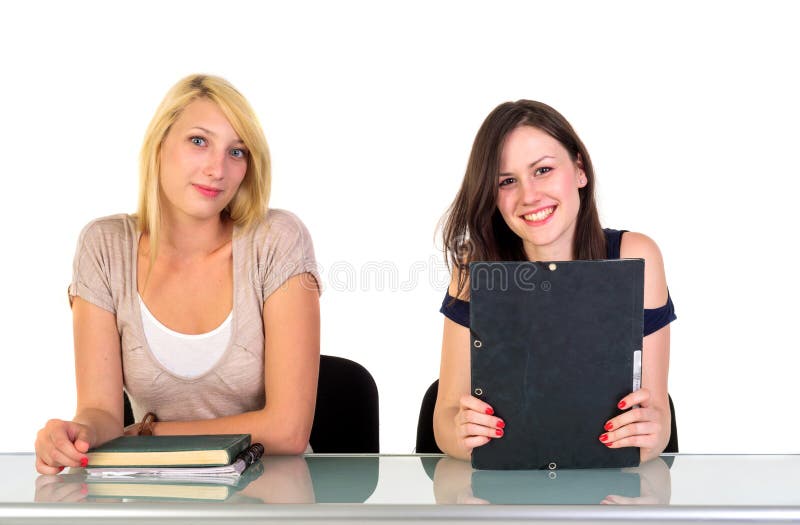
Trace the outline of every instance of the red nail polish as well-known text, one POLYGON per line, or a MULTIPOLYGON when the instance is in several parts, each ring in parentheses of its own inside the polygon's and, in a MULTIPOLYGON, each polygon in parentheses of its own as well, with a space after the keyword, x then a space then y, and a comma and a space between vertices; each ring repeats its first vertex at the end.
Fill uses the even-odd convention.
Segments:
POLYGON ((612 430, 613 426, 611 422, 607 422, 604 426, 604 428, 607 432, 608 431, 612 430))
POLYGON ((504 432, 503 430, 498 428, 498 429, 495 430, 496 435, 499 436, 503 436, 504 432))
POLYGON ((626 404, 627 403, 623 400, 618 403, 618 408, 623 409, 625 408, 626 404))
POLYGON ((609 442, 605 443, 604 443, 607 447, 611 447, 613 443, 609 442))
POLYGON ((88 488, 86 485, 82 485, 80 491, 81 494, 84 495, 88 494, 88 488))
POLYGON ((62 466, 58 468, 58 471, 59 473, 63 471, 65 467, 66 466, 62 466))
POLYGON ((81 468, 82 467, 86 467, 88 464, 88 457, 82 457, 80 461, 81 468))
POLYGON ((506 426, 505 425, 504 421, 500 420, 497 423, 497 428, 502 429, 506 426))
POLYGON ((599 436, 600 441, 605 442, 608 440, 608 434, 603 433, 600 437, 599 436))
POLYGON ((487 407, 489 408, 486 408, 485 413, 488 415, 493 415, 494 413, 493 409, 491 407, 487 407))

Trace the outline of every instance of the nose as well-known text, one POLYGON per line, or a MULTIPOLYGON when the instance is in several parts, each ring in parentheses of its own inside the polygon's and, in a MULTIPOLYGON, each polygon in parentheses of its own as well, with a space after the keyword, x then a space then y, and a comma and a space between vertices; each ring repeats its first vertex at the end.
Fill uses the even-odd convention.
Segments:
POLYGON ((532 176, 522 178, 521 188, 523 203, 526 205, 530 205, 535 203, 542 198, 542 192, 540 186, 532 176))
POLYGON ((224 152, 215 152, 210 152, 206 160, 204 171, 205 175, 213 179, 220 179, 224 177, 226 156, 224 152))

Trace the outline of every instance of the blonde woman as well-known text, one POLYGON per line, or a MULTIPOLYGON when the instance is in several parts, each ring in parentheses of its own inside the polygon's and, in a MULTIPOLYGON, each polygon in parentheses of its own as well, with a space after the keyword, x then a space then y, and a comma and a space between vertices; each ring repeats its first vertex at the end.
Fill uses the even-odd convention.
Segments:
POLYGON ((314 411, 319 361, 319 282, 311 239, 302 222, 289 212, 267 209, 270 184, 270 164, 267 144, 256 116, 243 96, 223 78, 196 74, 182 79, 167 93, 148 128, 141 154, 139 207, 136 215, 116 215, 92 221, 83 229, 78 242, 69 294, 73 315, 77 386, 77 412, 72 421, 49 420, 36 436, 36 469, 45 475, 60 472, 66 466, 86 466, 88 449, 125 433, 182 434, 250 433, 270 454, 298 454, 307 449, 314 411), (123 387, 130 398, 138 424, 123 430, 123 387))

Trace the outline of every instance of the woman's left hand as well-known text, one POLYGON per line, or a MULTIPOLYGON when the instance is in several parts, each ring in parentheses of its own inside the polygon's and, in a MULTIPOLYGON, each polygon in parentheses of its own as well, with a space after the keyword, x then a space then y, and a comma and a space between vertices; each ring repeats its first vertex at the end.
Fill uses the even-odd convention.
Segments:
POLYGON ((642 448, 642 460, 645 461, 659 454, 662 450, 658 450, 663 432, 663 416, 660 410, 651 404, 651 392, 644 387, 627 395, 619 402, 618 407, 625 412, 607 421, 604 428, 607 432, 600 435, 599 440, 609 448, 638 447, 642 448))

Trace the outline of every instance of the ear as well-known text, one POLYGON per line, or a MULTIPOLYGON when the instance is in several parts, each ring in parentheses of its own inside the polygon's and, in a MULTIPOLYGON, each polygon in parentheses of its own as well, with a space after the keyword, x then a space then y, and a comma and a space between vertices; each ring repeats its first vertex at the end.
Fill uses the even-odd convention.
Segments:
POLYGON ((584 169, 583 161, 579 152, 575 161, 576 173, 576 181, 578 188, 582 188, 586 186, 588 182, 584 169))
POLYGON ((576 172, 577 178, 577 180, 576 180, 578 188, 582 188, 586 186, 588 184, 588 180, 583 169, 579 168, 578 168, 576 172))

